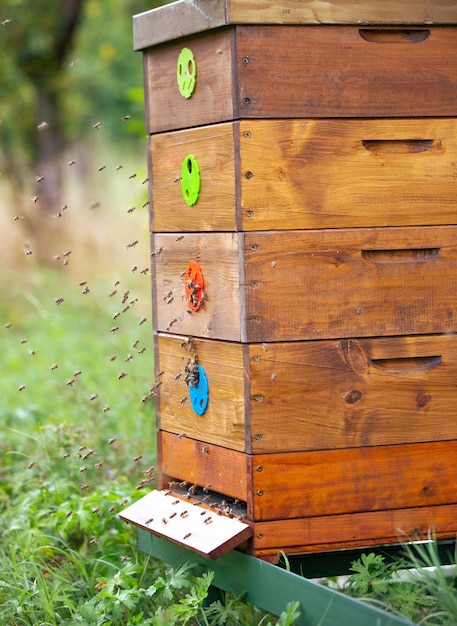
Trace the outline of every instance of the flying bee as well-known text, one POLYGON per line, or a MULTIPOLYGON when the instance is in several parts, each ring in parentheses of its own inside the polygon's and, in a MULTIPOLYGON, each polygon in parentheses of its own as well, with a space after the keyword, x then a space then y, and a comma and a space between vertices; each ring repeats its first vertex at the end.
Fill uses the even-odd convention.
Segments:
POLYGON ((126 305, 122 310, 122 313, 124 313, 128 311, 130 307, 130 305, 126 305))
POLYGON ((147 525, 148 525, 154 521, 154 520, 155 519, 151 518, 145 521, 146 526, 147 525))
POLYGON ((185 397, 181 398, 180 403, 182 405, 186 402, 188 398, 186 397, 188 396, 183 396, 185 397))
POLYGON ((73 385, 75 381, 74 377, 73 379, 71 379, 67 380, 66 385, 69 386, 73 386, 73 385))
POLYGON ((71 511, 68 511, 65 515, 66 518, 68 518, 72 515, 73 511, 69 510, 71 511))
POLYGON ((32 462, 30 462, 27 466, 28 469, 32 469, 35 465, 36 464, 33 460, 32 462))
POLYGON ((96 508, 92 509, 92 513, 95 514, 96 514, 100 511, 100 507, 94 507, 96 508))
POLYGON ((60 298, 56 298, 55 301, 56 305, 58 305, 58 306, 64 302, 64 298, 62 297, 58 297, 60 298))
POLYGON ((127 214, 128 212, 129 214, 134 212, 135 211, 135 207, 131 207, 127 210, 127 214))
POLYGON ((94 393, 89 396, 89 401, 92 401, 98 398, 98 393, 94 393))
POLYGON ((121 558, 121 562, 124 563, 130 559, 130 557, 128 556, 122 556, 121 558))
POLYGON ((108 445, 112 445, 113 443, 117 441, 117 439, 113 437, 114 438, 110 438, 108 441, 108 445))
POLYGON ((36 176, 35 175, 35 179, 36 183, 39 183, 43 181, 44 180, 44 176, 38 176, 40 175, 36 176))
POLYGON ((113 362, 115 359, 116 361, 117 356, 115 355, 111 355, 110 357, 110 361, 113 362))
POLYGON ((209 517, 203 520, 204 525, 205 524, 208 525, 212 523, 213 521, 211 517, 209 517))
POLYGON ((162 520, 162 524, 166 525, 167 523, 168 525, 168 521, 167 519, 163 517, 162 520))
POLYGON ((133 359, 133 355, 129 353, 129 355, 125 358, 125 362, 128 362, 132 360, 133 359))
POLYGON ((103 406, 103 412, 105 412, 105 413, 109 411, 110 409, 110 407, 109 406, 105 406, 104 408, 103 406))
POLYGON ((135 240, 135 241, 128 243, 126 246, 127 249, 135 247, 138 243, 138 240, 135 240))
POLYGON ((66 459, 70 457, 70 454, 68 453, 64 453, 66 454, 62 455, 62 459, 66 459))
POLYGON ((121 507, 126 505, 124 504, 127 504, 128 500, 129 499, 125 498, 121 501, 120 505, 121 507))
POLYGON ((183 540, 187 540, 191 535, 190 531, 189 533, 186 534, 183 538, 183 540))
POLYGON ((203 491, 204 493, 208 493, 208 492, 212 485, 210 484, 207 485, 203 487, 203 491))
POLYGON ((106 166, 105 165, 101 165, 103 166, 98 167, 98 170, 99 172, 104 170, 105 168, 106 170, 106 166))
POLYGON ((90 291, 89 287, 86 285, 82 291, 82 294, 85 295, 90 291))
POLYGON ((53 371, 57 369, 58 367, 58 365, 56 364, 52 364, 50 367, 51 371, 53 371))
POLYGON ((76 162, 75 160, 71 160, 69 161, 68 162, 68 166, 71 166, 75 164, 76 162))
POLYGON ((172 513, 169 517, 169 519, 175 518, 174 517, 178 514, 176 512, 172 513))
POLYGON ((89 484, 83 484, 82 486, 81 484, 81 488, 83 491, 87 491, 89 487, 89 484))
POLYGON ((185 518, 189 516, 189 514, 187 510, 185 510, 180 513, 180 517, 185 518))
POLYGON ((92 538, 94 539, 91 539, 89 543, 91 544, 89 545, 96 545, 98 544, 98 540, 96 538, 92 538))
POLYGON ((145 318, 144 316, 143 319, 142 317, 138 323, 138 325, 140 325, 144 324, 147 320, 146 316, 145 318))
POLYGON ((118 376, 118 380, 120 380, 126 377, 127 375, 127 373, 125 372, 121 372, 118 376))
POLYGON ((135 462, 139 461, 142 457, 142 455, 138 455, 134 457, 133 461, 135 462))
POLYGON ((130 175, 129 174, 129 179, 132 179, 136 177, 137 175, 138 174, 134 173, 130 175))
POLYGON ((113 297, 115 294, 116 296, 117 290, 114 290, 109 293, 109 297, 113 297))
POLYGON ((119 330, 119 326, 115 326, 111 328, 110 331, 112 333, 117 332, 115 331, 119 330))
POLYGON ((91 127, 94 129, 100 129, 102 125, 101 122, 97 122, 91 127))
POLYGON ((158 256, 162 252, 163 248, 164 247, 160 247, 160 248, 156 250, 151 253, 151 257, 158 256))
POLYGON ((81 466, 79 470, 80 473, 82 473, 86 471, 87 469, 87 467, 83 466, 81 466))
POLYGON ((145 275, 149 272, 149 268, 147 267, 145 268, 139 272, 143 275, 145 275))
POLYGON ((115 170, 118 171, 121 169, 122 169, 123 166, 120 164, 116 166, 115 170))
POLYGON ((100 469, 103 465, 103 462, 98 462, 94 464, 94 466, 96 469, 100 469))
POLYGON ((131 116, 129 115, 124 115, 122 118, 123 121, 125 121, 129 120, 131 116))
POLYGON ((137 271, 138 267, 137 265, 133 265, 131 269, 132 273, 135 273, 137 271))
POLYGON ((141 348, 138 352, 138 354, 143 354, 146 350, 146 348, 145 347, 141 348))
POLYGON ((12 327, 12 323, 9 323, 9 322, 5 324, 4 327, 6 329, 8 329, 12 327))
POLYGON ((22 391, 25 390, 26 386, 23 384, 22 384, 18 387, 18 391, 22 391))
POLYGON ((33 196, 32 199, 33 203, 36 203, 38 201, 39 197, 37 196, 33 196))
POLYGON ((132 348, 135 349, 136 349, 139 344, 139 340, 137 338, 137 341, 136 339, 132 345, 132 348))
POLYGON ((114 512, 116 509, 117 508, 116 505, 114 505, 109 508, 109 512, 110 514, 114 512))
POLYGON ((74 372, 73 375, 75 377, 79 376, 79 374, 80 376, 82 372, 79 370, 78 370, 74 372))

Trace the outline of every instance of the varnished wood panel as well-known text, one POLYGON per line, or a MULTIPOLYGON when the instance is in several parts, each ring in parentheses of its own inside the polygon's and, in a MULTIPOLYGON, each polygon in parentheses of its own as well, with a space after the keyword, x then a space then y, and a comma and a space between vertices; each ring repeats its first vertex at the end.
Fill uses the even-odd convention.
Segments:
POLYGON ((457 66, 446 61, 455 57, 457 50, 457 30, 452 28, 436 27, 423 29, 421 34, 411 29, 405 30, 326 26, 238 26, 237 31, 237 57, 238 91, 241 117, 263 118, 280 117, 353 117, 454 116, 457 93, 457 66))
POLYGON ((190 41, 182 40, 163 47, 146 51, 146 64, 145 87, 148 93, 148 109, 146 113, 147 129, 149 133, 194 126, 236 118, 233 101, 232 66, 232 30, 200 35, 190 41), (180 95, 176 75, 177 61, 182 48, 190 45, 194 54, 197 68, 197 78, 195 90, 191 97, 187 99, 180 95))
POLYGON ((440 224, 455 224, 456 188, 457 119, 443 119, 309 120, 260 120, 242 121, 240 128, 240 144, 243 230, 330 228, 440 224))
POLYGON ((236 186, 235 175, 234 134, 239 128, 230 124, 222 124, 190 130, 153 135, 151 140, 153 195, 153 228, 156 232, 191 231, 230 231, 237 230, 235 203, 236 186), (187 155, 192 155, 198 162, 201 178, 201 188, 197 203, 189 207, 184 200, 180 181, 182 162, 187 155))
POLYGON ((457 166, 454 157, 457 151, 457 119, 416 119, 337 120, 307 119, 281 120, 254 120, 214 125, 154 135, 151 139, 153 171, 153 229, 158 232, 258 230, 452 224, 455 220, 457 166), (180 181, 182 162, 189 153, 197 159, 201 174, 201 193, 195 205, 190 208, 183 199, 180 181), (241 159, 241 167, 234 167, 237 159, 241 159))
POLYGON ((254 527, 253 539, 249 551, 260 558, 278 556, 279 550, 289 554, 300 554, 310 552, 366 547, 390 543, 399 543, 412 539, 427 538, 429 529, 433 531, 437 539, 454 538, 457 532, 457 504, 428 507, 403 508, 396 510, 391 510, 348 514, 263 522, 257 522, 254 527))
POLYGON ((254 342, 288 340, 439 333, 453 332, 456 326, 457 300, 457 226, 438 227, 328 230, 245 233, 246 329, 247 341, 254 342))
POLYGON ((254 517, 255 521, 293 518, 400 509, 407 503, 409 507, 426 507, 455 503, 457 490, 457 474, 454 469, 457 456, 457 441, 427 443, 311 452, 258 455, 253 455, 253 470, 254 517))
POLYGON ((158 425, 162 430, 242 451, 246 450, 245 437, 245 422, 247 410, 245 401, 243 355, 241 345, 222 342, 211 342, 194 339, 186 342, 186 337, 158 335, 156 347, 156 358, 158 362, 158 371, 163 371, 158 389, 157 404, 158 425), (189 397, 189 390, 185 380, 185 367, 191 358, 197 358, 207 376, 209 388, 209 400, 207 409, 203 415, 199 415, 193 410, 189 397))
POLYGON ((239 259, 240 251, 239 239, 243 235, 227 233, 187 234, 183 235, 159 233, 154 236, 155 263, 153 292, 155 313, 156 329, 161 331, 174 333, 239 341, 241 337, 241 318, 240 291, 244 286, 243 266, 239 259), (197 261, 202 269, 206 299, 198 311, 190 311, 185 291, 185 275, 186 269, 190 261, 197 261))
POLYGON ((203 125, 242 118, 269 118, 434 117, 454 115, 457 95, 457 68, 446 60, 455 56, 457 49, 457 30, 449 27, 428 27, 421 30, 375 30, 348 26, 236 26, 220 31, 216 31, 147 50, 145 84, 148 95, 147 130, 151 133, 203 125), (189 46, 194 53, 197 69, 195 92, 187 99, 180 95, 176 78, 176 67, 179 54, 183 46, 189 46))
POLYGON ((457 335, 395 337, 386 338, 259 344, 250 345, 250 401, 252 444, 253 452, 279 452, 357 447, 457 439, 457 335))
POLYGON ((135 50, 139 50, 156 44, 232 23, 254 23, 265 24, 269 23, 294 24, 409 24, 436 24, 457 23, 457 9, 453 0, 372 0, 350 0, 333 0, 325 2, 318 0, 312 0, 305 3, 301 0, 290 0, 280 3, 274 0, 181 0, 171 4, 134 16, 133 25, 135 50))
POLYGON ((221 447, 203 443, 186 437, 182 437, 169 433, 158 431, 158 445, 160 469, 159 487, 167 489, 169 485, 168 480, 184 480, 202 486, 211 485, 212 490, 243 501, 247 500, 250 481, 247 471, 247 456, 240 452, 221 447))
POLYGON ((243 345, 212 340, 194 339, 169 335, 158 335, 156 349, 157 371, 162 372, 157 393, 157 411, 159 426, 165 430, 192 438, 246 452, 267 453, 372 446, 457 439, 457 421, 455 411, 457 403, 457 337, 453 335, 378 338, 243 345), (209 388, 209 404, 204 416, 196 415, 189 402, 184 367, 196 354, 207 375, 209 388))

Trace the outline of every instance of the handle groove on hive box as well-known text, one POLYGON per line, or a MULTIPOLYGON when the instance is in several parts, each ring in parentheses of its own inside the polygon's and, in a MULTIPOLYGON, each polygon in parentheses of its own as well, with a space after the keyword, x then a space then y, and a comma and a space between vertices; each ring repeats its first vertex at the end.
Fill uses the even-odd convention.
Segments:
POLYGON ((359 29, 360 36, 366 41, 372 43, 419 43, 426 40, 430 35, 430 30, 426 29, 421 30, 379 29, 359 29))
POLYGON ((440 255, 440 248, 429 248, 427 249, 399 249, 377 250, 362 250, 361 253, 363 258, 373 263, 380 264, 397 263, 420 262, 426 262, 434 260, 440 255))
POLYGON ((376 155, 393 154, 416 154, 425 152, 432 148, 434 141, 433 139, 380 139, 378 140, 362 140, 362 146, 368 151, 376 155))
POLYGON ((421 357, 409 357, 395 358, 371 359, 371 363, 375 368, 387 373, 393 373, 429 370, 438 367, 441 362, 441 356, 425 356, 421 357))

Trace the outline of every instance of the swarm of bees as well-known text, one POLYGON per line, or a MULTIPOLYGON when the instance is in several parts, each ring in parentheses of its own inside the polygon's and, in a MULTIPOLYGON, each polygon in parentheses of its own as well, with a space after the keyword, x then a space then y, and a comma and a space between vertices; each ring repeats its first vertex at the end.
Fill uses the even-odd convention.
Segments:
MULTIPOLYGON (((50 361, 46 366, 47 372, 52 371, 52 379, 64 389, 69 389, 65 393, 74 394, 83 391, 89 412, 100 411, 102 415, 110 411, 110 406, 102 401, 103 396, 102 391, 85 388, 89 378, 83 374, 82 369, 75 369, 74 364, 70 371, 66 371, 64 365, 54 356, 55 362, 50 361)), ((108 464, 102 450, 98 452, 88 446, 82 446, 76 451, 65 450, 58 457, 67 463, 76 458, 74 471, 81 479, 78 483, 82 499, 88 497, 95 482, 94 477, 96 472, 105 472, 108 464)), ((122 301, 112 313, 117 326, 107 326, 106 331, 109 339, 110 334, 123 336, 124 316, 132 315, 139 300, 129 288, 120 288, 121 279, 116 279, 107 297, 122 301)), ((28 227, 27 205, 31 204, 30 211, 38 212, 45 208, 45 189, 49 179, 45 171, 37 169, 30 181, 30 187, 34 191, 27 198, 23 215, 18 212, 12 219, 14 229, 28 227)), ((113 376, 121 383, 131 374, 130 363, 146 352, 146 347, 141 345, 141 339, 129 338, 126 352, 119 355, 119 361, 124 363, 123 369, 113 376)), ((141 474, 136 485, 137 490, 146 488, 156 481, 155 465, 142 469, 143 454, 139 453, 130 461, 132 465, 132 475, 141 474)), ((72 213, 71 204, 58 203, 49 216, 55 218, 55 228, 66 227, 72 213)), ((65 267, 69 265, 70 256, 73 263, 78 260, 78 251, 75 246, 72 255, 72 250, 64 248, 53 255, 51 250, 50 259, 65 267)), ((88 298, 97 297, 97 290, 87 276, 75 282, 80 293, 88 298)), ((110 502, 110 507, 92 505, 92 514, 114 514, 127 504, 127 498, 117 503, 110 502)), ((155 396, 161 383, 160 372, 146 394, 137 398, 138 406, 155 396)), ((140 239, 131 237, 123 244, 130 257, 141 254, 140 239)), ((69 309, 67 293, 63 291, 55 295, 53 304, 62 310, 69 309)), ((150 271, 137 258, 133 267, 131 259, 132 274, 146 277, 150 271)), ((25 242, 22 253, 34 261, 37 251, 31 242, 25 242)), ((127 177, 135 185, 146 185, 150 178, 138 177, 136 172, 131 172, 127 177)), ((140 314, 136 319, 130 318, 130 329, 147 324, 148 317, 140 314)), ((83 162, 79 159, 66 157, 65 164, 74 172, 83 162)), ((17 391, 21 392, 21 398, 31 392, 26 380, 16 384, 17 391)), ((36 131, 45 133, 52 123, 44 120, 36 125, 36 131)), ((99 162, 95 168, 100 174, 109 170, 108 163, 99 162)), ((88 207, 92 209, 104 206, 101 198, 95 198, 88 207)), ((121 176, 125 176, 122 164, 118 163, 111 168, 121 176)), ((103 132, 102 121, 96 121, 91 126, 96 131, 103 132)), ((66 519, 74 518, 76 509, 64 511, 66 519)), ((30 471, 39 468, 39 463, 32 461, 26 466, 30 471)), ((72 269, 72 273, 63 288, 71 285, 72 278, 77 268, 72 269)), ((109 446, 114 446, 118 438, 112 437, 105 443, 109 446)), ((126 211, 129 215, 135 212, 135 206, 127 206, 126 211)), ((9 330, 13 328, 11 321, 5 321, 4 328, 9 330)), ((89 545, 96 546, 99 540, 95 537, 90 540, 89 545)), ((115 362, 118 355, 113 353, 109 358, 111 362, 115 362)), ((38 352, 30 347, 28 354, 33 356, 38 352)), ((29 339, 25 337, 20 341, 21 345, 28 343, 29 339)), ((4 19, 1 25, 6 26, 12 20, 4 19)), ((130 119, 130 114, 122 117, 124 122, 130 119)), ((46 305, 37 301, 37 306, 42 308, 46 305)), ((144 327, 141 332, 150 332, 144 327)), ((142 207, 149 206, 147 200, 142 207)), ((145 189, 141 189, 142 196, 145 189)))

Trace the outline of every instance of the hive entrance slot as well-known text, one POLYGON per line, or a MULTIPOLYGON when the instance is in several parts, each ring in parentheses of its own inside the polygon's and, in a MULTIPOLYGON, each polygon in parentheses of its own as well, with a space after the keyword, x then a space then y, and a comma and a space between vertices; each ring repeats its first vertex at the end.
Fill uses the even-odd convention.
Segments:
POLYGON ((146 530, 159 537, 165 538, 192 551, 212 559, 215 559, 236 547, 251 537, 252 531, 248 524, 240 519, 223 514, 219 514, 211 508, 203 505, 198 499, 191 496, 178 494, 171 491, 160 491, 154 490, 139 500, 120 513, 120 517, 125 521, 146 530))

